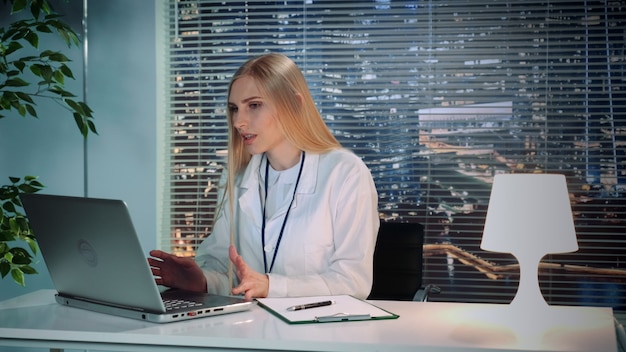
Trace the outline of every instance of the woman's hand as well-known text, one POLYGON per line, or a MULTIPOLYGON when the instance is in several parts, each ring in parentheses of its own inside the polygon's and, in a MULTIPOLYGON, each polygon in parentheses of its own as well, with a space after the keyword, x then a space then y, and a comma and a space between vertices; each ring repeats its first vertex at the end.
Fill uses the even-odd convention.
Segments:
POLYGON ((232 289, 232 294, 237 295, 244 294, 245 299, 249 301, 255 298, 260 298, 267 297, 269 290, 269 278, 264 274, 259 273, 251 269, 238 253, 235 247, 231 245, 229 249, 229 257, 235 268, 235 272, 240 282, 240 284, 232 289))
POLYGON ((155 282, 159 285, 196 292, 207 292, 207 286, 206 279, 201 269, 193 259, 188 257, 180 257, 158 250, 151 250, 148 262, 151 268, 152 273, 155 277, 155 282))

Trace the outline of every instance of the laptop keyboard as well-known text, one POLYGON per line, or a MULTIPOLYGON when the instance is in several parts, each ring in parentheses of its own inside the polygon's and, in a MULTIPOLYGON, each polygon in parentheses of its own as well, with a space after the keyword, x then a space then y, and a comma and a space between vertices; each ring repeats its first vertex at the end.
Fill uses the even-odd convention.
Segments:
POLYGON ((202 304, 198 302, 189 300, 173 299, 167 299, 163 301, 167 312, 168 311, 182 309, 192 308, 201 306, 202 304))

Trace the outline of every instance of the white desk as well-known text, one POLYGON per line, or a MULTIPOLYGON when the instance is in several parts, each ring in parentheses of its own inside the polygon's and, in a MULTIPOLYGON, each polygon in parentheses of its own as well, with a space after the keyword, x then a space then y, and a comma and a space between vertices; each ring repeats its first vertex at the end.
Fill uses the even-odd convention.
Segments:
POLYGON ((41 290, 0 303, 0 345, 9 346, 82 349, 116 351, 205 351, 210 350, 247 351, 251 350, 362 351, 477 351, 495 349, 502 351, 538 350, 545 351, 618 351, 611 308, 553 307, 536 322, 531 322, 531 317, 519 316, 505 305, 376 301, 375 305, 400 315, 399 319, 392 320, 293 325, 289 325, 257 306, 246 312, 166 324, 156 324, 109 316, 59 305, 54 302, 54 290, 41 290))

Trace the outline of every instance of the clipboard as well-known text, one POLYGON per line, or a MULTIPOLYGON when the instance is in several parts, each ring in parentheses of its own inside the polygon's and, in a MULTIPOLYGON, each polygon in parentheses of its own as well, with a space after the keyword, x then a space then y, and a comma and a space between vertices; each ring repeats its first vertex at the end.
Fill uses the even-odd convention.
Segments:
POLYGON ((350 295, 333 295, 329 296, 316 296, 296 297, 274 298, 260 298, 256 299, 259 305, 289 324, 298 324, 340 322, 393 319, 397 319, 399 315, 380 308, 368 302, 350 295), (289 308, 332 300, 332 304, 312 308, 296 310, 289 310, 289 308))

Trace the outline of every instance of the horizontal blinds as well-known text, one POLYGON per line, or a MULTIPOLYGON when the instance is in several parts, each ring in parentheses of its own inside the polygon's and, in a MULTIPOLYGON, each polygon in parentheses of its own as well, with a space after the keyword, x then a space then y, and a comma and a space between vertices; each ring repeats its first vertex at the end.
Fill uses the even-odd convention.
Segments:
POLYGON ((364 1, 178 1, 170 1, 165 37, 168 42, 168 108, 167 169, 163 171, 169 181, 164 207, 170 211, 169 227, 164 230, 164 246, 182 255, 192 254, 198 243, 210 233, 227 141, 225 110, 229 77, 248 57, 271 51, 284 53, 296 61, 304 72, 324 120, 344 146, 356 152, 368 164, 378 188, 381 217, 391 221, 421 222, 426 229, 424 282, 439 285, 443 291, 434 300, 477 302, 510 302, 517 288, 518 271, 508 265, 517 263, 511 255, 479 250, 493 176, 500 173, 561 173, 566 175, 580 248, 576 253, 547 256, 539 273, 543 294, 551 304, 591 304, 626 309, 626 253, 624 188, 626 184, 626 89, 624 71, 625 23, 621 15, 625 1, 364 1))

